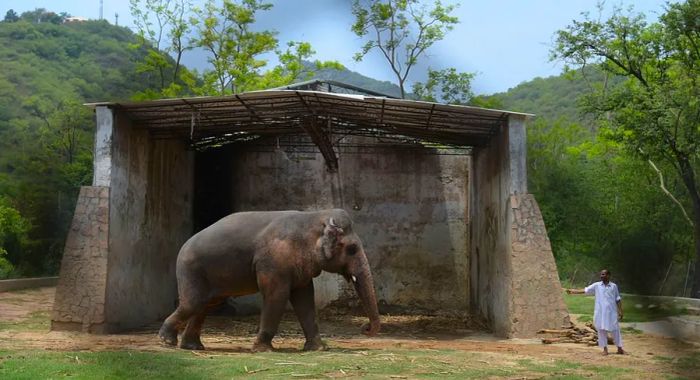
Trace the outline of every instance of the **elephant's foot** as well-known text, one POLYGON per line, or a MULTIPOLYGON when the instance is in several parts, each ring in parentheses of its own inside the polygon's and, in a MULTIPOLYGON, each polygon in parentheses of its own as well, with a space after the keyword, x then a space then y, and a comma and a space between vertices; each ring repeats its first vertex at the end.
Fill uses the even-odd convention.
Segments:
POLYGON ((252 352, 266 352, 273 351, 273 346, 269 343, 256 342, 253 344, 252 348, 252 352))
POLYGON ((259 331, 255 341, 252 348, 252 352, 264 352, 273 350, 272 342, 273 336, 274 338, 275 333, 268 332, 263 330, 264 331, 259 331))
POLYGON ((198 337, 196 338, 186 339, 188 338, 183 337, 180 347, 181 349, 194 350, 204 350, 205 348, 198 337))
POLYGON ((320 337, 318 337, 318 336, 314 338, 305 342, 303 349, 305 351, 316 351, 327 350, 328 346, 322 341, 320 337))
POLYGON ((167 345, 172 346, 177 346, 178 340, 177 335, 177 331, 173 329, 167 328, 166 326, 162 326, 158 334, 159 337, 162 342, 167 345))

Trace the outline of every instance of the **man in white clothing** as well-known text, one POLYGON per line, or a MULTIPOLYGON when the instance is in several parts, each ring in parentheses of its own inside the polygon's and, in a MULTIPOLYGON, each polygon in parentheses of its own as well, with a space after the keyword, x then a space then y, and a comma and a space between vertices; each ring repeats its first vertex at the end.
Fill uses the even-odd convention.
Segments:
POLYGON ((583 289, 567 289, 567 293, 572 294, 586 294, 595 296, 594 321, 594 325, 598 331, 598 345, 603 348, 603 355, 607 355, 608 351, 607 347, 608 339, 607 334, 611 331, 616 346, 618 354, 624 354, 620 329, 618 321, 623 319, 622 303, 619 291, 617 285, 610 281, 610 273, 607 269, 603 269, 600 273, 601 281, 592 284, 583 289))

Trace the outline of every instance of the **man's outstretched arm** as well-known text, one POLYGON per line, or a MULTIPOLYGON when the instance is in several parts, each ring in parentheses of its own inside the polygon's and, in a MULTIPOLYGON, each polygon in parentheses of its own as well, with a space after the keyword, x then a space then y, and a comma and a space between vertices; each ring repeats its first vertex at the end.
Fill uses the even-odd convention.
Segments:
POLYGON ((583 289, 566 289, 566 293, 569 294, 585 294, 585 290, 583 289))

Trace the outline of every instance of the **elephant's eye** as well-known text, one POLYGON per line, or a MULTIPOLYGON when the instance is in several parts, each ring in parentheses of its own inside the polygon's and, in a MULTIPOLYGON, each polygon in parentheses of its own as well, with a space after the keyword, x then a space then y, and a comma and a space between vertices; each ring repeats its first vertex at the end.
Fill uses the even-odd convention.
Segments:
POLYGON ((349 255, 355 255, 357 251, 357 245, 353 244, 349 244, 346 249, 346 253, 349 255))

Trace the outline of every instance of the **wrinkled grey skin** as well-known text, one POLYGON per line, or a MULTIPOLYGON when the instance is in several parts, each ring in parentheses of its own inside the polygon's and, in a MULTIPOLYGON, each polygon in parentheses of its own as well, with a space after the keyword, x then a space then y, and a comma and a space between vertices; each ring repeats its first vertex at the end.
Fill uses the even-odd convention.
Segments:
POLYGON ((344 210, 334 209, 314 212, 282 211, 234 213, 222 219, 191 237, 183 246, 178 255, 176 269, 180 305, 164 322, 159 333, 161 340, 169 345, 177 345, 178 333, 184 327, 180 345, 183 349, 204 349, 200 339, 201 328, 207 308, 222 301, 227 297, 244 295, 261 292, 263 300, 260 325, 253 351, 264 351, 273 349, 271 344, 288 300, 292 305, 306 337, 304 350, 316 350, 326 348, 320 338, 315 313, 313 280, 322 270, 343 275, 348 281, 352 281, 370 321, 368 325, 363 326, 363 333, 370 336, 376 335, 380 328, 379 316, 370 268, 360 238, 353 232, 351 219, 344 210))

